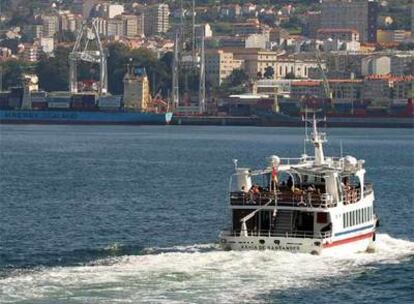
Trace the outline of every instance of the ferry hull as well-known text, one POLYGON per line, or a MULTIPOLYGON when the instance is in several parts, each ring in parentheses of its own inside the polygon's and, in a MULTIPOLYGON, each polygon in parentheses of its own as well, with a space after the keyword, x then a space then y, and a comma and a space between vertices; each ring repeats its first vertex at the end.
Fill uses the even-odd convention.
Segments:
POLYGON ((172 118, 172 113, 168 112, 167 113, 133 112, 106 112, 66 111, 42 111, 20 110, 0 110, 0 123, 5 124, 92 124, 103 125, 107 124, 111 125, 162 125, 169 124, 172 118))
POLYGON ((249 250, 261 250, 282 251, 286 251, 294 253, 305 253, 317 255, 323 254, 326 255, 335 255, 343 253, 347 254, 351 253, 371 251, 375 248, 375 231, 370 231, 340 239, 326 239, 324 240, 316 238, 277 237, 259 236, 230 236, 220 235, 220 246, 225 250, 234 250, 238 251, 249 250))

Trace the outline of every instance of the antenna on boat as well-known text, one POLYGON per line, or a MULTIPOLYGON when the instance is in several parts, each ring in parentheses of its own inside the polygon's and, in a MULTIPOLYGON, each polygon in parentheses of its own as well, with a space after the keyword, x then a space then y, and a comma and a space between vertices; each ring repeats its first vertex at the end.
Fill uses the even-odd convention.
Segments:
POLYGON ((304 121, 305 132, 304 145, 304 155, 306 155, 306 144, 309 140, 308 135, 308 128, 307 124, 308 118, 308 110, 306 105, 305 109, 305 113, 304 117, 302 114, 302 121, 304 121))
POLYGON ((342 159, 343 155, 343 143, 341 139, 340 141, 340 156, 342 159))
POLYGON ((317 120, 315 111, 314 110, 312 120, 310 119, 306 119, 305 122, 311 124, 312 128, 310 141, 311 141, 314 146, 314 150, 315 162, 318 166, 324 163, 325 161, 323 149, 323 143, 327 142, 326 137, 326 133, 322 132, 319 132, 318 129, 317 124, 322 121, 326 121, 326 117, 323 119, 318 119, 317 120))

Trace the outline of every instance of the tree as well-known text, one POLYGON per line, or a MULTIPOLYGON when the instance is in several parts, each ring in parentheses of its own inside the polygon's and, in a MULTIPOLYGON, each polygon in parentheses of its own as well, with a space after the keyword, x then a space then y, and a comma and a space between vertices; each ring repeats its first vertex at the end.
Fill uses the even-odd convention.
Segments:
POLYGON ((3 76, 3 89, 7 89, 11 87, 17 86, 21 86, 22 76, 24 72, 28 71, 29 67, 29 65, 25 62, 18 60, 10 60, 6 61, 1 64, 3 76))
POLYGON ((65 47, 60 46, 55 49, 54 56, 47 56, 46 54, 42 54, 39 60, 36 68, 36 72, 39 78, 39 87, 47 91, 57 91, 68 90, 69 84, 69 70, 68 57, 71 50, 65 47))
POLYGON ((3 47, 9 48, 12 52, 14 54, 16 54, 18 50, 19 40, 17 39, 5 39, 1 41, 0 42, 0 46, 3 47))
POLYGON ((119 43, 113 43, 108 46, 108 78, 109 90, 112 94, 116 94, 118 95, 123 93, 123 78, 126 72, 127 65, 138 66, 145 68, 148 76, 152 93, 158 92, 160 89, 165 95, 171 87, 171 76, 172 54, 166 54, 159 60, 154 52, 148 49, 143 48, 135 49, 130 49, 124 45, 119 43))
POLYGON ((264 75, 263 73, 264 78, 268 79, 272 79, 274 75, 274 70, 272 66, 267 66, 265 69, 264 75))
POLYGON ((64 30, 57 33, 55 38, 59 41, 57 42, 72 42, 76 41, 76 36, 74 32, 68 30, 64 30))
POLYGON ((224 80, 224 86, 235 87, 242 85, 244 85, 249 79, 248 75, 247 75, 243 69, 234 69, 230 75, 224 80))

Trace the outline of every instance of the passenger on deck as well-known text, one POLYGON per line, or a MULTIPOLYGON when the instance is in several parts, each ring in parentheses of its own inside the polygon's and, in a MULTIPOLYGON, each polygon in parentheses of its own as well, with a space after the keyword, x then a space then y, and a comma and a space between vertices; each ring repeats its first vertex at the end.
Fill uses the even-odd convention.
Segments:
POLYGON ((307 189, 306 188, 307 199, 309 203, 312 203, 312 194, 316 192, 315 186, 313 185, 309 185, 307 189))
POLYGON ((291 176, 290 175, 287 182, 287 186, 290 190, 291 189, 293 185, 293 181, 291 176))

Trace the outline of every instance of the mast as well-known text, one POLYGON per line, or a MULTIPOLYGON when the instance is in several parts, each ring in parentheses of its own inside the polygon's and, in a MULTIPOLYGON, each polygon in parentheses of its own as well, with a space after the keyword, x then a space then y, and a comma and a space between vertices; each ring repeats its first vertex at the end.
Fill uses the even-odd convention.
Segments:
POLYGON ((200 72, 199 93, 199 111, 200 113, 204 113, 206 109, 205 104, 205 58, 204 37, 204 32, 202 29, 201 34, 201 40, 200 61, 200 72))
MULTIPOLYGON (((312 120, 304 119, 305 123, 305 130, 308 130, 307 129, 306 124, 307 123, 311 124, 312 126, 311 138, 310 140, 314 146, 314 150, 315 162, 316 165, 321 165, 325 163, 325 160, 323 148, 323 143, 327 142, 326 135, 327 134, 323 132, 319 132, 317 126, 318 122, 325 121, 326 119, 327 118, 321 119, 316 119, 315 112, 313 114, 313 118, 312 120)), ((306 141, 308 141, 307 136, 307 131, 306 132, 305 142, 306 141)))
POLYGON ((196 59, 196 41, 195 24, 195 0, 193 0, 192 3, 192 57, 195 62, 196 59))
POLYGON ((172 81, 172 101, 173 109, 177 109, 179 105, 179 73, 178 69, 179 63, 179 49, 178 51, 179 45, 179 34, 180 33, 176 32, 175 42, 174 49, 174 53, 172 69, 173 70, 172 81))

